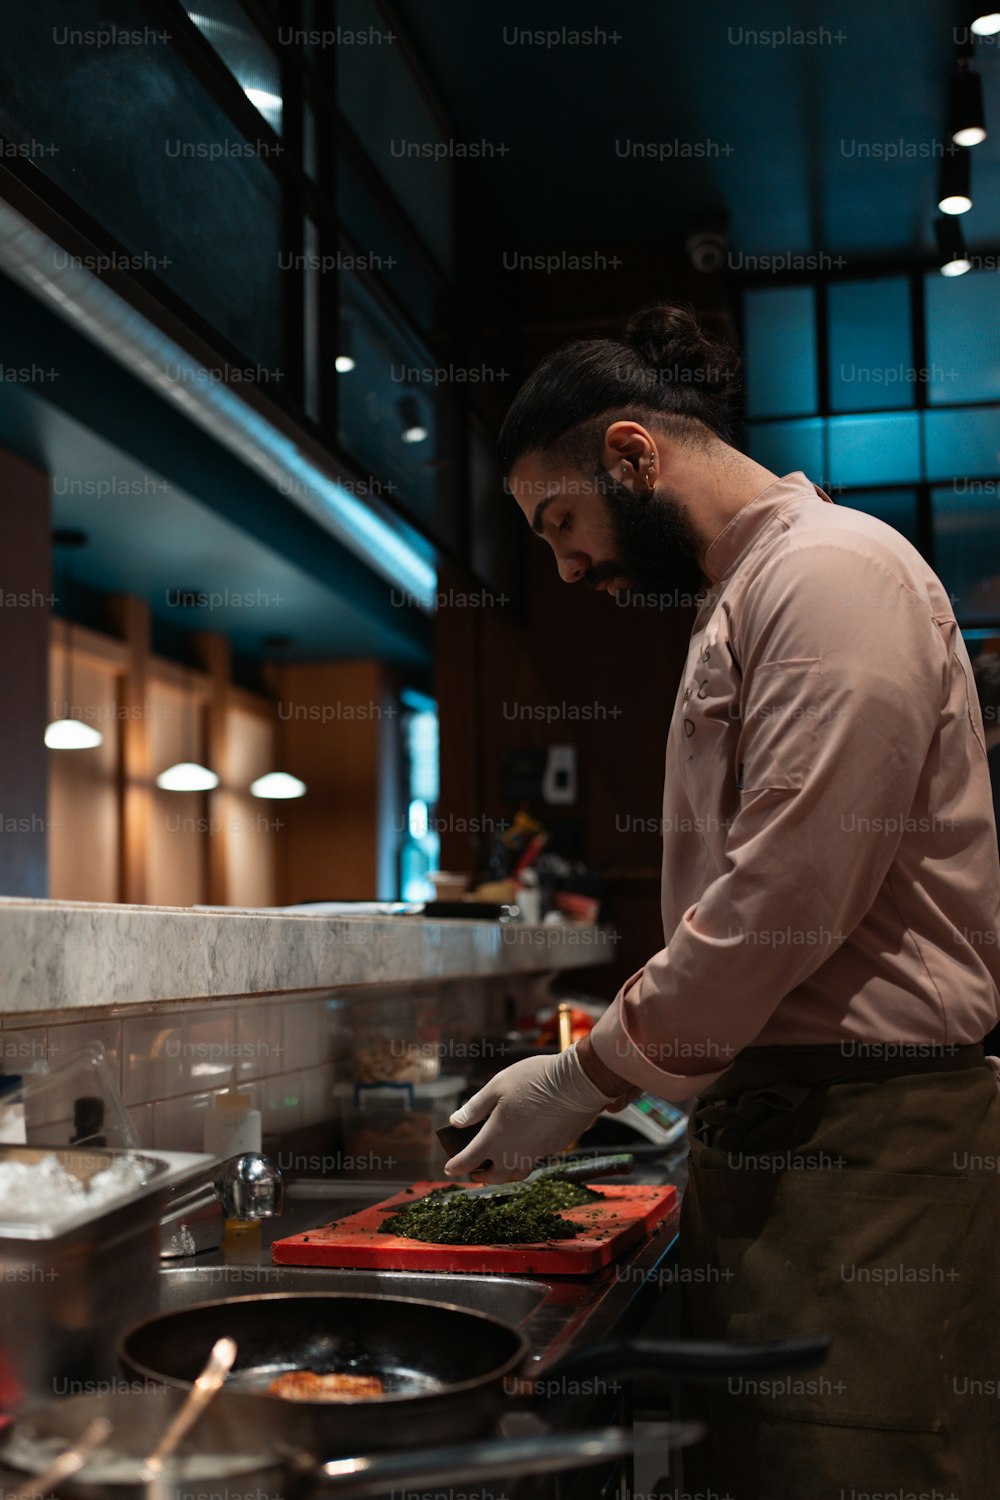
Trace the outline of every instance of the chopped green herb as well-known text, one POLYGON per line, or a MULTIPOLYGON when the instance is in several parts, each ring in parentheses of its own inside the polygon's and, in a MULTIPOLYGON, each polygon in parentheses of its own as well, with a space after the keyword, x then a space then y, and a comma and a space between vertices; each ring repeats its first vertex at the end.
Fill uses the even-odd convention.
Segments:
POLYGON ((577 1207, 602 1196, 587 1187, 558 1178, 549 1178, 527 1185, 512 1194, 495 1197, 456 1185, 437 1189, 383 1220, 379 1232, 429 1243, 478 1245, 531 1243, 574 1238, 581 1232, 581 1226, 561 1216, 561 1210, 577 1207))

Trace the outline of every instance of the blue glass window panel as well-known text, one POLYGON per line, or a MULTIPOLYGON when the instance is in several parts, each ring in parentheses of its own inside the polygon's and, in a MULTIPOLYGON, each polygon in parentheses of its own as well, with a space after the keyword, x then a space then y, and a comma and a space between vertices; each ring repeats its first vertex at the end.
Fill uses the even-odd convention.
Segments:
POLYGON ((384 213, 370 185, 342 152, 338 159, 336 191, 338 214, 344 226, 358 243, 358 254, 367 257, 373 273, 383 278, 392 288, 420 328, 428 332, 434 327, 438 278, 432 270, 429 258, 421 252, 416 235, 408 235, 384 213))
POLYGON ((925 298, 929 376, 928 400, 931 405, 1000 400, 1000 275, 995 271, 974 271, 952 279, 933 272, 925 277, 925 298))
POLYGON ((950 479, 954 476, 995 476, 1000 470, 1000 406, 950 411, 940 410, 924 412, 927 477, 932 480, 950 479))
POLYGON ((744 301, 744 342, 747 395, 746 413, 748 417, 815 414, 818 408, 815 290, 810 287, 785 287, 747 291, 744 301))
POLYGON ((830 418, 829 425, 829 471, 832 484, 839 487, 848 487, 911 482, 920 479, 920 437, 918 412, 830 418))
POLYGON ((237 0, 180 0, 191 19, 222 59, 253 104, 276 133, 282 134, 283 103, 278 59, 237 0))
POLYGON ((917 495, 914 489, 853 492, 837 496, 837 503, 843 507, 855 509, 876 517, 891 526, 916 546, 918 541, 917 520, 917 495))
POLYGON ((824 469, 824 420, 813 418, 796 421, 753 424, 748 431, 748 451, 753 459, 779 475, 801 470, 815 483, 822 485, 824 469))
POLYGON ((338 27, 362 33, 381 34, 388 40, 363 46, 351 45, 337 47, 336 89, 340 109, 446 275, 452 275, 453 158, 446 154, 434 160, 434 150, 449 145, 399 46, 389 39, 389 28, 373 0, 340 0, 337 9, 338 27))
POLYGON ((1000 622, 1000 549, 997 545, 997 528, 1000 515, 997 481, 970 481, 962 479, 952 486, 932 488, 933 526, 935 569, 950 595, 958 622, 977 621, 983 623, 1000 622))
MULTIPOLYGON (((439 429, 443 394, 433 383, 434 360, 424 346, 391 319, 355 273, 343 273, 341 285, 341 317, 350 328, 351 352, 356 362, 353 371, 335 376, 337 383, 339 441, 345 450, 366 470, 375 491, 390 494, 425 533, 437 538, 440 532, 437 479, 441 449, 439 429), (400 404, 405 400, 413 402, 413 413, 428 435, 420 442, 403 442, 407 418, 400 404)), ((443 539, 455 546, 457 540, 449 535, 443 539)))
POLYGON ((270 166, 251 147, 171 46, 160 41, 155 30, 135 43, 64 45, 59 39, 67 29, 105 35, 112 24, 125 31, 137 29, 134 13, 103 0, 34 0, 5 14, 0 60, 0 132, 13 142, 58 143, 58 151, 34 159, 39 170, 182 299, 260 370, 260 378, 279 384, 282 364, 281 187, 270 166))
POLYGON ((878 410, 913 406, 917 373, 913 368, 909 281, 902 277, 831 283, 828 292, 828 364, 830 407, 833 412, 878 410))

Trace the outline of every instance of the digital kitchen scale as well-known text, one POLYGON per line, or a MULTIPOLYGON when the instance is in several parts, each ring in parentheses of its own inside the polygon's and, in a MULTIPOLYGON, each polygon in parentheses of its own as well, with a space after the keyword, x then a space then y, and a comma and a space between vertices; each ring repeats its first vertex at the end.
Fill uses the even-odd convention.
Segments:
POLYGON ((688 1117, 683 1110, 648 1093, 644 1093, 613 1116, 616 1121, 631 1128, 655 1145, 666 1146, 682 1138, 687 1129, 688 1117))

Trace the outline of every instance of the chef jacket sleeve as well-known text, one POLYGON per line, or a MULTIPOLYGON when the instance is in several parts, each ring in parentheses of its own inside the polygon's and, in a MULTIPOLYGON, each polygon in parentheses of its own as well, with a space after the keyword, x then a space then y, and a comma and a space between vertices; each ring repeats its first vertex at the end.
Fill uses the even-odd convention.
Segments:
POLYGON ((866 915, 891 867, 934 735, 947 691, 948 664, 946 643, 925 600, 909 588, 890 558, 826 540, 800 542, 782 552, 753 582, 734 634, 742 676, 737 764, 740 806, 726 833, 727 867, 686 911, 663 949, 628 980, 591 1035, 598 1058, 618 1076, 667 1100, 687 1099, 710 1085, 755 1038, 784 997, 817 970, 866 915))

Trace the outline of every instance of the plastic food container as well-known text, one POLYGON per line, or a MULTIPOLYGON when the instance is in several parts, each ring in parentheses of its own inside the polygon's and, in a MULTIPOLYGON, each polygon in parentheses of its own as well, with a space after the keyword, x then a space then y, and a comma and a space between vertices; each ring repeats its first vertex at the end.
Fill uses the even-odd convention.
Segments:
POLYGON ((341 1083, 333 1091, 338 1107, 342 1138, 341 1162, 344 1175, 398 1179, 440 1175, 445 1159, 435 1132, 448 1123, 451 1113, 459 1106, 467 1081, 459 1075, 446 1075, 429 1082, 399 1082, 341 1083))

